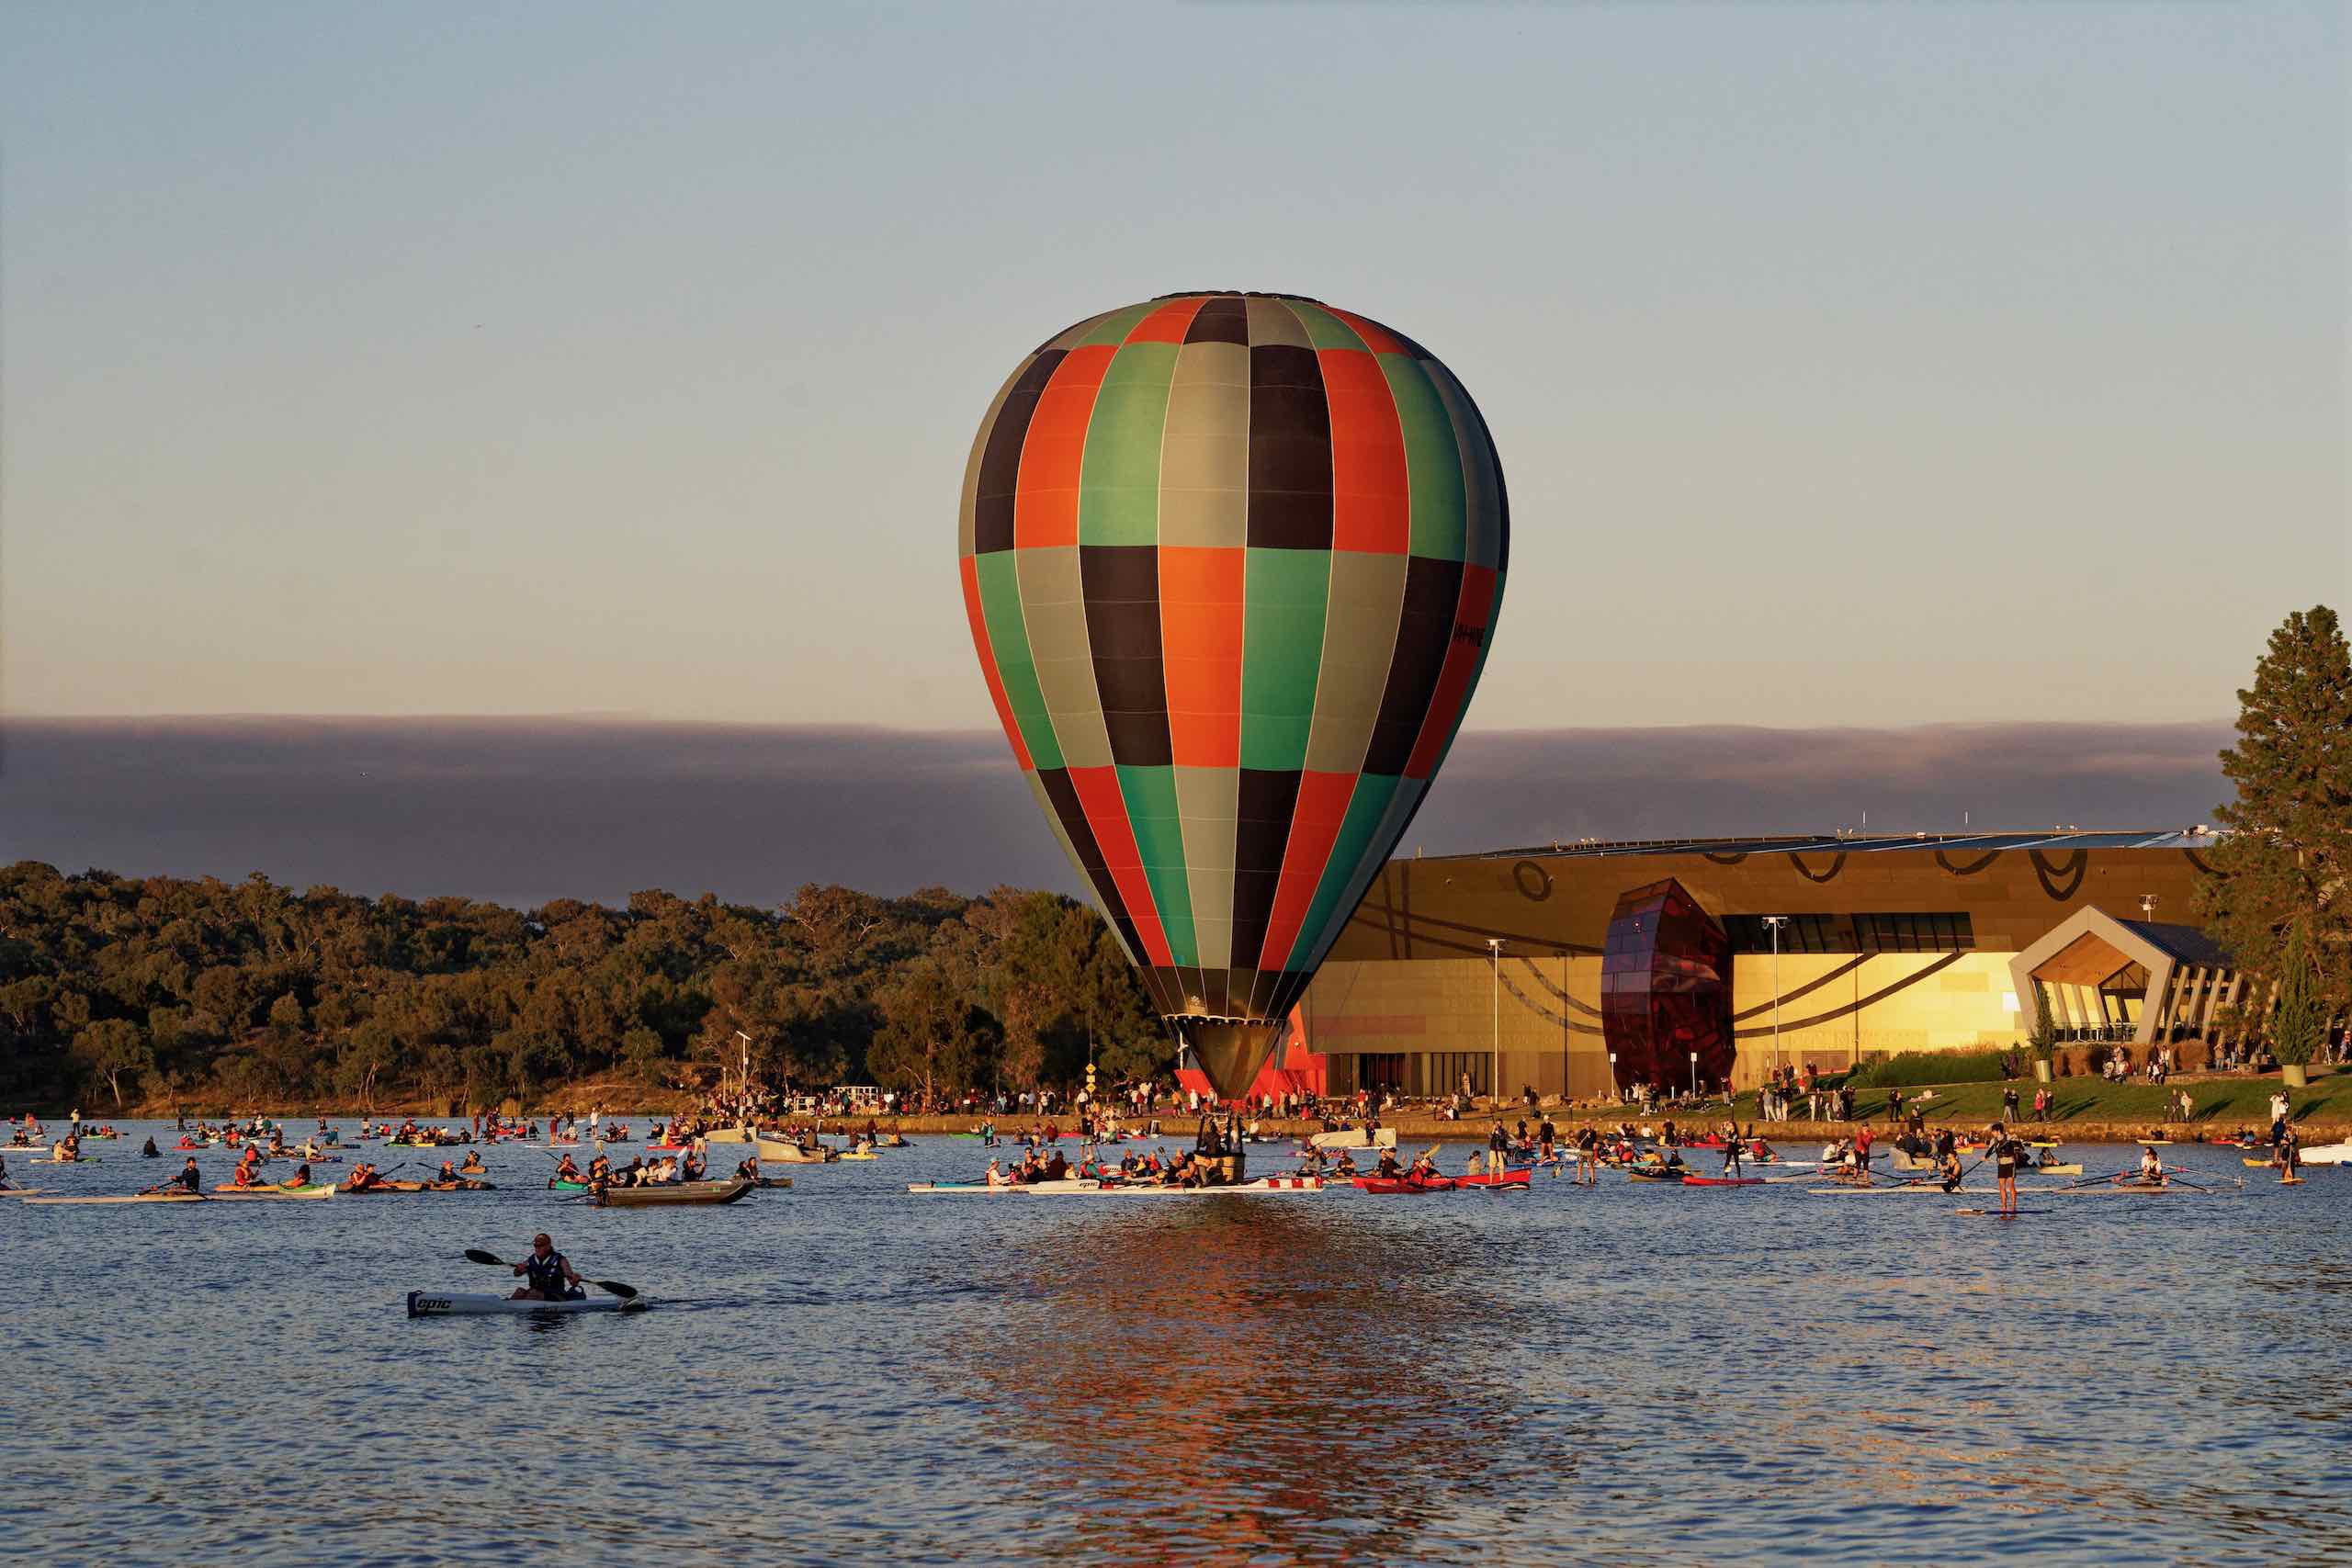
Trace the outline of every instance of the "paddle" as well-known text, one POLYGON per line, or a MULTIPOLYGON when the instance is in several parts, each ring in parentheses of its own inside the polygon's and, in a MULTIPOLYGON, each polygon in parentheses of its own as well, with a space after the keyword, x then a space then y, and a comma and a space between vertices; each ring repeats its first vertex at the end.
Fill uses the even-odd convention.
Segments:
MULTIPOLYGON (((624 1300, 633 1299, 639 1293, 636 1288, 623 1282, 588 1279, 585 1282, 624 1300)), ((469 1260, 480 1264, 507 1268, 514 1267, 493 1255, 481 1249, 466 1249, 463 1256, 469 1260)))

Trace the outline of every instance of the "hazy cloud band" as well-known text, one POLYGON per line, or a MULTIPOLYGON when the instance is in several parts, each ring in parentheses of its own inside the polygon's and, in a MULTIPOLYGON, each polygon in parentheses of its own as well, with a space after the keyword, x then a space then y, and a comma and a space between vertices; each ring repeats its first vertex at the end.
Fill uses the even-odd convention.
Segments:
MULTIPOLYGON (((888 894, 933 883, 969 892, 1005 883, 1078 890, 997 733, 730 726, 571 719, 264 718, 14 721, 0 739, 0 857, 140 874, 243 875, 257 869, 282 882, 417 896, 459 894, 527 907, 561 896, 615 901, 644 886, 773 904, 807 881, 837 881, 888 894)), ((1895 730, 1711 728, 1524 731, 1464 735, 1404 848, 1443 853, 1560 840, 1813 830, 1867 824, 1874 830, 2052 826, 2171 828, 2206 820, 2227 792, 2214 756, 2231 732, 2214 725, 1943 725, 1895 730)))

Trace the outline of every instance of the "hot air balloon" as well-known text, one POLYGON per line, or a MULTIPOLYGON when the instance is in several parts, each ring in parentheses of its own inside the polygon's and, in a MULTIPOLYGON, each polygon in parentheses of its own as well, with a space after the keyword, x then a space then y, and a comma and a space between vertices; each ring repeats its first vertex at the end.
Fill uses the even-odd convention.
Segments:
POLYGON ((1411 339, 1364 317, 1300 296, 1204 291, 1167 296, 1081 320, 1028 354, 999 391, 974 439, 963 483, 959 529, 961 587, 985 682, 1027 783, 1165 1014, 1223 1098, 1245 1094, 1319 964, 1408 825, 1456 732, 1489 648, 1508 558, 1507 496, 1490 434, 1472 399, 1444 365, 1411 339))

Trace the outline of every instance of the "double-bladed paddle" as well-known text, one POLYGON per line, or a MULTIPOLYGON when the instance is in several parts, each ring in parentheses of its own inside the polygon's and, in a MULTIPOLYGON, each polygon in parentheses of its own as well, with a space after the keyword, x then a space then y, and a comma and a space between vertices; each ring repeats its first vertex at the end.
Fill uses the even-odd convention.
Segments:
MULTIPOLYGON (((624 1300, 633 1299, 639 1293, 635 1287, 619 1281, 594 1280, 586 1280, 585 1282, 624 1300)), ((511 1268, 515 1266, 481 1249, 466 1249, 463 1256, 470 1261, 482 1265, 511 1268)))

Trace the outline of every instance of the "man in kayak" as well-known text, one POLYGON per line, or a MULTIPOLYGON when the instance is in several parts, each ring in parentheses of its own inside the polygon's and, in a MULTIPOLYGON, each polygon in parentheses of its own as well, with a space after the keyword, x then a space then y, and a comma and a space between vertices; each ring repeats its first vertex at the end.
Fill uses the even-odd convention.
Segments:
POLYGON ((459 1175, 478 1175, 484 1174, 486 1169, 480 1157, 478 1151, 469 1151, 458 1168, 459 1175))
POLYGON ((582 1178, 571 1155, 568 1151, 562 1155, 551 1179, 551 1182, 578 1182, 582 1178))
POLYGON ((584 1283, 562 1254, 554 1250, 550 1237, 543 1232, 533 1237, 532 1253, 524 1262, 511 1267, 514 1276, 528 1276, 526 1284, 512 1292, 510 1299, 551 1302, 585 1299, 584 1283))

